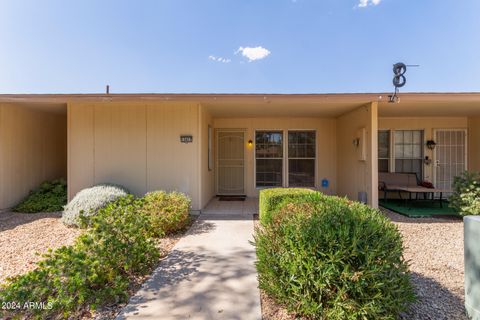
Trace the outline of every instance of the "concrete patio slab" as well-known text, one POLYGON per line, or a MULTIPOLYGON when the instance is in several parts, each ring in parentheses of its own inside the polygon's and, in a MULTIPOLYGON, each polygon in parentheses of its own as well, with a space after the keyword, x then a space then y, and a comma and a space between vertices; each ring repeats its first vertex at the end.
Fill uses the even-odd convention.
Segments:
POLYGON ((260 298, 256 270, 254 264, 256 257, 254 247, 248 242, 252 240, 253 228, 253 222, 252 215, 243 215, 217 214, 201 214, 185 237, 178 242, 171 253, 166 257, 155 271, 152 276, 129 302, 117 319, 238 319, 246 320, 261 319, 260 298))
POLYGON ((209 202, 205 208, 201 210, 202 214, 226 214, 224 213, 233 214, 245 214, 250 215, 258 213, 258 205, 259 201, 258 198, 253 198, 249 197, 242 201, 220 201, 218 197, 215 197, 209 202))

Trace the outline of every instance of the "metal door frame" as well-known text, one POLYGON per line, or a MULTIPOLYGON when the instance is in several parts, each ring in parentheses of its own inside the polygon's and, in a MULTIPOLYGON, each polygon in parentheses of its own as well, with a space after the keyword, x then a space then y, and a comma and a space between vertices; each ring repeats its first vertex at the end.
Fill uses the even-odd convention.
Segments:
POLYGON ((243 189, 243 193, 237 195, 247 195, 246 187, 247 177, 246 175, 247 153, 245 149, 245 145, 246 129, 217 128, 219 129, 215 129, 215 191, 216 195, 236 195, 238 194, 223 194, 219 193, 218 189, 219 181, 219 160, 218 162, 219 157, 218 155, 219 149, 218 144, 219 146, 219 141, 218 137, 220 132, 241 132, 243 135, 243 189))
MULTIPOLYGON (((465 170, 468 170, 468 130, 465 128, 447 128, 443 129, 441 128, 435 128, 437 129, 433 129, 433 138, 435 142, 437 139, 437 132, 440 131, 463 131, 465 134, 465 151, 464 156, 465 170)), ((433 151, 433 157, 432 161, 433 168, 432 172, 433 176, 432 178, 434 186, 436 186, 437 180, 437 167, 436 163, 437 157, 437 151, 435 148, 433 151)))

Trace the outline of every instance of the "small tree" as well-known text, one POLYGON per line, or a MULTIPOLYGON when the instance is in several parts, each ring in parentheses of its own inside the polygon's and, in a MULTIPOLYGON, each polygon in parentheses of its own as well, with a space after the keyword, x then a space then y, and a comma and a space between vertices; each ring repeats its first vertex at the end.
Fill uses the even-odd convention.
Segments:
POLYGON ((465 171, 461 175, 454 178, 453 187, 454 191, 452 195, 449 199, 450 203, 450 206, 458 211, 460 215, 464 216, 469 215, 480 215, 480 173, 476 172, 470 172, 465 171))

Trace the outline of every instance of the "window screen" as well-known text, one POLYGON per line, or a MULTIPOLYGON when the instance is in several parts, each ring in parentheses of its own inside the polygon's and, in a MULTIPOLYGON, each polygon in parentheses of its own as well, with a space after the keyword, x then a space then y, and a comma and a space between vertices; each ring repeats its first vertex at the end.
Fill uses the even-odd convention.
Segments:
POLYGON ((256 187, 268 187, 283 186, 283 133, 280 131, 257 131, 255 138, 256 175, 256 187))
POLYGON ((419 130, 397 130, 394 137, 395 139, 395 172, 412 173, 416 173, 419 180, 423 179, 423 131, 419 130))
POLYGON ((389 172, 390 162, 390 131, 386 130, 383 130, 378 132, 378 168, 379 172, 389 172))
POLYGON ((315 187, 315 168, 316 146, 316 136, 315 131, 288 131, 288 185, 291 187, 315 187))

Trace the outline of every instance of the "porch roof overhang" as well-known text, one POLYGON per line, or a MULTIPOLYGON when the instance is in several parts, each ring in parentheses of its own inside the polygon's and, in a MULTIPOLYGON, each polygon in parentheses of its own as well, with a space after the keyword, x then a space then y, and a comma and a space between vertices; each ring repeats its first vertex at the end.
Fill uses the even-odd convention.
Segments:
POLYGON ((391 117, 474 116, 480 115, 480 92, 447 92, 443 93, 399 93, 400 103, 388 103, 388 93, 344 93, 322 94, 199 94, 170 93, 160 94, 155 93, 139 94, 0 94, 0 103, 13 103, 26 106, 33 106, 47 110, 55 110, 64 112, 66 103, 78 101, 106 102, 111 101, 119 102, 137 101, 179 101, 199 103, 207 108, 214 117, 271 117, 298 116, 337 117, 363 105, 373 102, 379 102, 378 112, 380 117, 391 117))
POLYGON ((377 114, 381 117, 457 117, 480 116, 480 93, 409 93, 403 94, 399 94, 400 99, 399 103, 389 103, 386 101, 380 101, 377 114))

